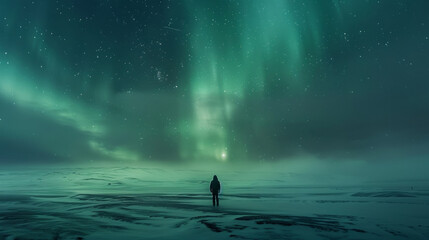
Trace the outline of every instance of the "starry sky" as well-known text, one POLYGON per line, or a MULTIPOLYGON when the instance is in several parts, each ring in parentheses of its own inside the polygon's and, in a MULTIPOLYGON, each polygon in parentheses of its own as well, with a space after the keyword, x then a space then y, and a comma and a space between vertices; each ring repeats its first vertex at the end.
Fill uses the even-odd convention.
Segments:
POLYGON ((214 164, 268 162, 285 162, 305 156, 326 160, 343 161, 358 159, 366 161, 417 160, 429 157, 429 13, 429 2, 424 0, 364 0, 360 1, 332 0, 215 0, 134 1, 128 0, 54 0, 46 1, 0 0, 0 164, 107 163, 210 163, 214 164))

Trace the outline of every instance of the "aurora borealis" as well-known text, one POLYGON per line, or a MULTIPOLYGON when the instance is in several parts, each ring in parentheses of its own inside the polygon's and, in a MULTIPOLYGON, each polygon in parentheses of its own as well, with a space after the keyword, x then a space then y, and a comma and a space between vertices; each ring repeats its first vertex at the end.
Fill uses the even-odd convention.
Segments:
POLYGON ((0 0, 0 164, 101 163, 212 163, 219 164, 287 161, 304 155, 322 159, 380 161, 425 159, 429 154, 426 146, 429 142, 429 18, 427 1, 389 0, 372 1, 312 0, 303 1, 293 0, 216 0, 153 1, 75 0, 30 1, 0 0))

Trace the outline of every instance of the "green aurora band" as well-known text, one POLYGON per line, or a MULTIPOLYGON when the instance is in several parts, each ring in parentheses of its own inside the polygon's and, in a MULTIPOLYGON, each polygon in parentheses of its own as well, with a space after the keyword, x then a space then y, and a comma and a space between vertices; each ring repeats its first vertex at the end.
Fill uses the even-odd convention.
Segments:
POLYGON ((356 158, 373 154, 372 149, 389 149, 389 144, 398 142, 403 133, 415 134, 424 133, 427 108, 416 106, 415 101, 422 103, 427 99, 424 65, 426 57, 412 47, 428 48, 412 42, 427 38, 424 23, 428 20, 419 4, 405 1, 329 1, 261 0, 215 1, 189 0, 155 4, 117 1, 21 1, 3 1, 0 10, 0 124, 3 162, 13 163, 36 157, 42 162, 108 161, 129 163, 158 161, 215 163, 249 161, 282 160, 305 154, 331 158, 339 157, 356 158), (406 21, 391 16, 409 9, 415 14, 406 21), (414 84, 405 83, 395 76, 407 76, 414 84), (402 114, 395 109, 398 103, 407 106, 402 114), (378 142, 385 142, 387 146, 377 147, 378 142), (393 30, 399 24, 403 24, 400 31, 393 30), (382 136, 389 136, 388 140, 378 141, 382 136), (415 119, 416 112, 425 116, 415 119), (385 125, 384 118, 393 119, 385 125))

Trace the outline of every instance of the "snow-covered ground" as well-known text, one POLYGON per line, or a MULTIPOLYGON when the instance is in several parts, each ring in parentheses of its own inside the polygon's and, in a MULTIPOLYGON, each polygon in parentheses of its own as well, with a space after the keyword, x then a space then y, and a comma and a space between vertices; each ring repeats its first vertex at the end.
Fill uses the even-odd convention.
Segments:
POLYGON ((240 171, 225 171, 217 173, 223 188, 220 198, 220 207, 212 207, 208 186, 213 174, 212 172, 185 170, 166 170, 158 168, 65 168, 52 170, 0 170, 0 239, 223 239, 227 238, 246 239, 429 239, 429 188, 425 187, 426 183, 386 184, 348 184, 325 182, 310 183, 303 180, 308 177, 287 173, 264 173, 240 171))

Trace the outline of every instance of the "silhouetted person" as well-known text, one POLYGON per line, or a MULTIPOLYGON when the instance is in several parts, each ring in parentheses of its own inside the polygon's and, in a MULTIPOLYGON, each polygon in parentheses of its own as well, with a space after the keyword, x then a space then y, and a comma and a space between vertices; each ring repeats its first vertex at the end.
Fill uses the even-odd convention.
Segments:
POLYGON ((219 205, 219 200, 218 195, 220 191, 221 187, 220 183, 216 175, 215 176, 214 174, 213 179, 210 184, 210 192, 212 193, 213 201, 213 206, 215 206, 215 199, 218 207, 219 205))

